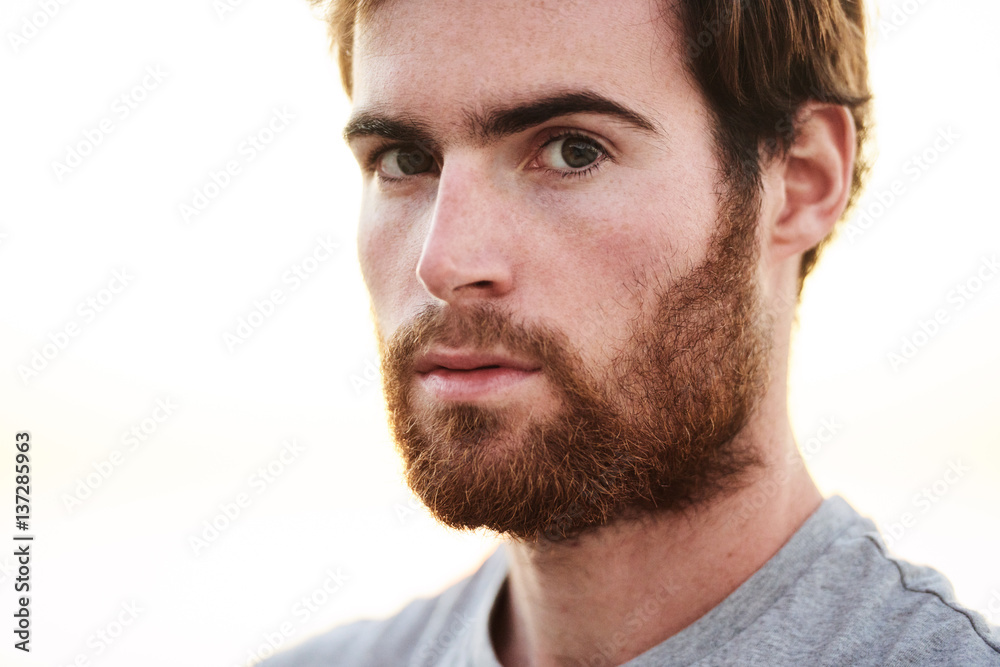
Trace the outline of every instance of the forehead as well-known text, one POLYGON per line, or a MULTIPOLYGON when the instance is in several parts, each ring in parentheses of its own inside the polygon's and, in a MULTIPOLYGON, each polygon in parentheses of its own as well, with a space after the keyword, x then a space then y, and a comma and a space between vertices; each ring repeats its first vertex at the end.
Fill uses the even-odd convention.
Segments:
POLYGON ((665 18, 662 0, 386 0, 357 27, 353 55, 354 104, 416 111, 447 107, 475 113, 480 105, 502 104, 516 98, 542 95, 552 90, 590 90, 646 108, 657 107, 665 97, 692 96, 681 58, 683 52, 672 24, 665 18))

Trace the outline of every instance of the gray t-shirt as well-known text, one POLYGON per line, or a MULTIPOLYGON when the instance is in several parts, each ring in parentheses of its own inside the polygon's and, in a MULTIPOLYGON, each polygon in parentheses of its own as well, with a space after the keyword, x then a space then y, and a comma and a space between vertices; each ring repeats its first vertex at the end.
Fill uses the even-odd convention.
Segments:
MULTIPOLYGON (((874 523, 858 514, 840 495, 829 497, 769 561, 718 605, 688 627, 629 662, 627 667, 743 665, 791 666, 850 665, 1000 666, 1000 629, 956 602, 950 582, 934 569, 905 562, 890 555, 874 523)), ((493 604, 508 574, 505 552, 502 546, 474 574, 434 598, 414 601, 389 620, 359 622, 338 628, 263 663, 264 667, 325 667, 329 666, 400 667, 459 666, 500 667, 489 638, 488 623, 493 604)))

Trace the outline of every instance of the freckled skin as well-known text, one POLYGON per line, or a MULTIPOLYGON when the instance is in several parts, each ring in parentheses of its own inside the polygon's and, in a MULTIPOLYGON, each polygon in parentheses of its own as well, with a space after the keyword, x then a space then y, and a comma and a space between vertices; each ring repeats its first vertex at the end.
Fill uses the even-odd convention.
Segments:
MULTIPOLYGON (((420 121, 433 139, 434 170, 390 183, 382 177, 387 158, 366 172, 357 250, 383 347, 397 351, 387 391, 388 404, 407 408, 395 427, 456 438, 429 438, 443 458, 474 459, 460 444, 495 445, 498 458, 515 452, 526 425, 560 414, 573 392, 558 392, 556 378, 604 379, 621 387, 614 407, 643 407, 643 383, 626 384, 631 375, 657 375, 631 352, 679 344, 692 354, 687 364, 658 367, 703 372, 698 381, 723 395, 745 369, 718 350, 717 340, 746 340, 718 334, 698 349, 700 327, 720 323, 737 330, 765 320, 771 333, 765 385, 738 439, 764 461, 749 486, 688 513, 619 518, 573 539, 547 541, 511 540, 509 586, 497 605, 490 636, 502 665, 592 664, 598 654, 619 665, 684 628, 732 592, 779 549, 822 500, 798 455, 787 417, 785 388, 789 337, 801 254, 825 237, 843 210, 853 158, 853 126, 843 108, 819 107, 786 159, 767 164, 762 172, 756 253, 739 254, 739 289, 730 281, 720 302, 690 300, 707 315, 674 309, 673 325, 655 328, 659 294, 695 294, 681 291, 717 253, 723 185, 704 98, 684 70, 681 40, 654 0, 387 0, 358 31, 353 51, 353 107, 420 121), (472 409, 444 423, 434 417, 441 403, 412 385, 405 396, 419 337, 396 349, 389 344, 429 310, 470 313, 485 305, 560 334, 581 377, 559 372, 524 383, 486 402, 502 419, 477 423, 472 409), (644 132, 607 115, 586 113, 561 116, 484 145, 465 131, 469 115, 563 91, 582 89, 622 103, 651 120, 657 132, 644 132), (549 136, 568 130, 590 137, 609 155, 585 177, 567 177, 546 148, 549 136), (657 616, 637 628, 624 622, 641 601, 655 598, 671 580, 685 583, 659 605, 657 616), (727 320, 722 314, 752 297, 756 305, 727 320), (497 424, 495 443, 481 436, 497 424)), ((350 146, 362 165, 387 142, 364 136, 350 146)), ((461 331, 469 341, 494 340, 471 329, 439 327, 426 317, 424 331, 461 331)), ((682 411, 698 417, 682 375, 663 386, 689 398, 682 411)), ((614 460, 587 491, 610 484, 621 471, 614 460)), ((491 470, 486 454, 469 469, 491 470)))
POLYGON ((625 288, 639 266, 667 284, 701 260, 717 214, 715 162, 705 114, 694 88, 664 54, 627 37, 644 27, 652 34, 650 8, 636 3, 623 7, 589 3, 533 3, 527 7, 500 2, 487 13, 462 2, 426 3, 390 3, 376 14, 377 31, 361 31, 356 51, 354 107, 380 106, 434 120, 448 149, 440 176, 405 188, 383 188, 367 178, 358 249, 377 316, 387 336, 433 294, 415 273, 423 249, 425 264, 450 265, 458 276, 442 280, 490 280, 493 274, 510 283, 493 296, 528 317, 544 317, 578 343, 588 362, 607 364, 614 341, 625 338, 624 324, 638 307, 625 288), (464 108, 557 88, 587 88, 627 101, 660 122, 664 135, 652 139, 612 119, 582 115, 550 122, 545 127, 578 127, 614 145, 619 157, 592 177, 568 179, 517 168, 530 156, 531 141, 542 128, 535 128, 482 151, 468 145, 460 131, 464 108), (438 25, 439 13, 454 17, 443 30, 438 25), (513 11, 520 17, 516 25, 502 18, 513 11), (482 53, 503 53, 505 57, 482 59, 482 53))

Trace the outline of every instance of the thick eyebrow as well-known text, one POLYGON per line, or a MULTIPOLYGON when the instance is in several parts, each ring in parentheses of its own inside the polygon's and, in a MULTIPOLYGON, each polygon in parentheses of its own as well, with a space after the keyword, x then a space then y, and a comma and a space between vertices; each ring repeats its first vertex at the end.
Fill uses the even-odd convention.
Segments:
POLYGON ((416 119, 405 117, 394 118, 373 110, 356 112, 347 123, 343 132, 343 138, 349 144, 359 138, 375 136, 395 141, 428 144, 433 144, 432 134, 428 125, 416 119))
POLYGON ((468 112, 466 116, 471 130, 485 141, 493 141, 525 130, 557 117, 580 113, 588 113, 609 116, 645 132, 657 133, 657 125, 649 118, 605 96, 589 91, 561 93, 522 103, 492 109, 485 112, 468 112))
MULTIPOLYGON (((557 117, 581 113, 597 114, 612 117, 642 131, 655 134, 659 132, 658 125, 647 117, 605 96, 589 91, 571 91, 552 95, 506 106, 501 106, 483 111, 468 111, 464 114, 468 133, 483 143, 488 143, 531 128, 557 117)), ((360 137, 377 136, 392 140, 419 143, 431 146, 435 144, 428 124, 410 117, 395 117, 372 110, 362 110, 355 113, 346 125, 343 134, 345 141, 349 144, 360 137)))

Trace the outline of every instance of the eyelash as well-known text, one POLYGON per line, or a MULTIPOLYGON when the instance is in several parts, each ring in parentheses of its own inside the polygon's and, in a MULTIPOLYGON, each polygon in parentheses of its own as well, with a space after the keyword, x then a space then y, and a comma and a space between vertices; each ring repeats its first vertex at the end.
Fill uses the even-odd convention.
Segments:
POLYGON ((563 139, 572 138, 581 139, 597 148, 600 153, 599 158, 589 165, 579 170, 571 171, 562 171, 554 169, 545 169, 546 172, 554 173, 564 178, 570 177, 577 178, 585 177, 594 173, 600 169, 605 161, 611 160, 610 154, 599 141, 588 135, 572 130, 565 130, 547 138, 538 150, 540 151, 553 143, 563 139))
MULTIPOLYGON (((595 162, 579 170, 571 171, 563 171, 546 167, 544 171, 555 174, 563 178, 581 178, 591 175, 600 169, 605 161, 612 160, 611 156, 601 143, 588 135, 572 130, 565 130, 548 137, 535 152, 540 153, 542 149, 559 140, 571 138, 584 140, 598 149, 600 156, 595 162)), ((395 143, 385 145, 374 150, 364 161, 365 170, 376 175, 381 180, 385 182, 399 182, 406 179, 385 176, 378 171, 377 165, 384 155, 390 151, 396 149, 413 147, 413 144, 403 143, 395 143)))

